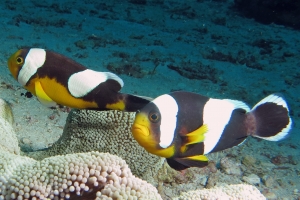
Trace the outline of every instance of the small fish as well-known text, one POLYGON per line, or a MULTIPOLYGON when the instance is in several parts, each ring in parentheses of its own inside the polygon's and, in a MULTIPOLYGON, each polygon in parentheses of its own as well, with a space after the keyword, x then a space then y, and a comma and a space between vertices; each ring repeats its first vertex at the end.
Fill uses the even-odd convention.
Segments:
POLYGON ((286 137, 291 129, 292 121, 289 115, 289 110, 286 102, 280 95, 276 94, 269 95, 254 106, 251 110, 244 102, 235 100, 225 99, 215 99, 189 92, 180 91, 167 94, 161 95, 148 104, 137 113, 132 128, 132 132, 134 137, 140 145, 144 147, 148 152, 166 158, 169 165, 176 170, 183 170, 190 167, 205 167, 208 163, 208 159, 205 155, 209 153, 220 151, 242 144, 248 136, 252 136, 271 141, 278 141, 286 137))
POLYGON ((25 49, 21 49, 14 53, 8 60, 8 68, 15 79, 26 89, 36 96, 41 103, 49 107, 52 107, 58 104, 73 108, 84 109, 93 109, 104 110, 111 109, 129 111, 135 111, 143 107, 148 103, 150 98, 142 97, 128 94, 118 93, 124 84, 121 78, 114 74, 109 72, 100 72, 91 70, 76 62, 60 54, 40 48, 29 48, 25 49))

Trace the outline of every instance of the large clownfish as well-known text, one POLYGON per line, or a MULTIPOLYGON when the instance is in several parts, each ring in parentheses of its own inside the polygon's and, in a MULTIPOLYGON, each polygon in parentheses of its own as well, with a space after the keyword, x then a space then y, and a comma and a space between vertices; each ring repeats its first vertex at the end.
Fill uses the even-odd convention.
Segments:
POLYGON ((133 95, 120 93, 119 91, 123 86, 124 84, 121 78, 114 74, 109 72, 100 72, 91 70, 76 62, 64 56, 54 52, 38 48, 29 48, 27 49, 20 49, 8 59, 8 67, 12 75, 22 86, 37 97, 41 103, 49 107, 55 106, 57 104, 67 106, 73 108, 84 109, 86 108, 104 110, 111 109, 129 111, 135 111, 143 107, 149 102, 149 98, 145 98, 133 95))
POLYGON ((137 142, 149 152, 156 155, 167 158, 168 165, 177 170, 182 170, 191 167, 205 167, 208 163, 208 159, 205 154, 219 151, 236 146, 244 142, 248 136, 256 137, 271 141, 278 141, 286 137, 291 129, 292 121, 289 115, 289 110, 286 102, 280 95, 274 94, 270 95, 259 102, 251 109, 244 103, 240 101, 227 99, 215 99, 188 92, 180 91, 160 96, 145 106, 144 108, 137 112, 134 123, 132 127, 132 133, 137 142))

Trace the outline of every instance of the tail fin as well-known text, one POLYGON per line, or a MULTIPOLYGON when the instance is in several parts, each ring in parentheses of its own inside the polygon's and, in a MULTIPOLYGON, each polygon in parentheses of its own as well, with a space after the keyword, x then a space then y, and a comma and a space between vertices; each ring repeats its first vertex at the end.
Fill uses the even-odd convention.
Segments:
POLYGON ((251 111, 247 115, 246 124, 248 131, 248 133, 255 137, 271 141, 278 141, 285 138, 289 133, 291 129, 292 125, 292 121, 289 115, 289 109, 286 102, 283 97, 277 94, 271 94, 265 98, 255 105, 251 111))
POLYGON ((123 111, 134 112, 135 112, 141 109, 146 105, 152 101, 153 99, 154 98, 143 96, 134 95, 128 94, 122 94, 125 102, 125 110, 123 111))

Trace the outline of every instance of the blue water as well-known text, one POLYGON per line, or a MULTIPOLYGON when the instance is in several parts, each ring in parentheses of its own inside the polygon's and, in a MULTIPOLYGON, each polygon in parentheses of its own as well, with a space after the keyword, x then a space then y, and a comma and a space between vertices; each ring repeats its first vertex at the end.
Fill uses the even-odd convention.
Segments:
MULTIPOLYGON (((244 101, 252 106, 267 95, 276 92, 283 94, 289 104, 291 113, 294 123, 290 136, 285 140, 279 143, 264 142, 259 144, 252 140, 253 147, 249 147, 254 154, 256 148, 260 148, 258 154, 262 155, 265 149, 271 157, 279 155, 299 158, 299 113, 300 99, 299 95, 300 71, 299 65, 300 31, 292 28, 273 24, 261 24, 251 19, 245 18, 232 7, 233 1, 183 1, 177 0, 163 1, 157 0, 149 1, 145 4, 137 4, 130 1, 44 1, 34 0, 30 1, 6 1, 0 4, 1 14, 1 56, 2 66, 0 70, 2 79, 12 79, 6 67, 6 59, 18 49, 24 47, 31 47, 44 48, 60 53, 73 59, 91 69, 101 71, 108 71, 107 66, 111 64, 119 68, 125 68, 120 76, 126 82, 122 92, 154 97, 176 90, 185 90, 205 95, 210 97, 235 99, 244 101), (175 66, 182 69, 186 68, 186 78, 167 66, 175 66)), ((287 175, 287 180, 282 187, 288 187, 291 179, 295 184, 291 187, 300 189, 300 183, 295 174, 299 174, 299 164, 285 163, 281 166, 288 167, 292 172, 287 175)), ((283 197, 278 191, 277 197, 283 197)))

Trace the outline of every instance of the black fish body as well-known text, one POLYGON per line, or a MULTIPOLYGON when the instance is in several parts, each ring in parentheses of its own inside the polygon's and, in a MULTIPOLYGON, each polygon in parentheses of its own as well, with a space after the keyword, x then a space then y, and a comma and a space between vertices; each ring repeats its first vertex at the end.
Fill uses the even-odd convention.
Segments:
POLYGON ((195 93, 181 91, 163 95, 155 99, 143 108, 136 114, 136 118, 132 128, 133 135, 140 145, 144 147, 149 152, 159 156, 166 157, 169 165, 175 169, 180 170, 190 167, 202 167, 207 165, 208 160, 205 154, 219 151, 236 146, 244 142, 248 136, 253 136, 272 141, 277 141, 283 139, 290 131, 292 122, 286 102, 280 95, 274 94, 270 95, 258 103, 252 110, 244 103, 240 101, 227 99, 215 99, 203 96, 195 93))
POLYGON ((149 102, 147 99, 132 95, 119 93, 124 84, 121 78, 114 74, 109 72, 100 72, 91 70, 80 64, 60 54, 47 50, 36 48, 31 48, 29 49, 23 49, 19 50, 10 57, 8 61, 8 66, 10 71, 13 76, 22 86, 33 94, 38 97, 39 101, 45 105, 50 107, 58 104, 74 108, 84 109, 84 108, 104 110, 111 109, 131 111, 135 111, 141 108, 149 102))

